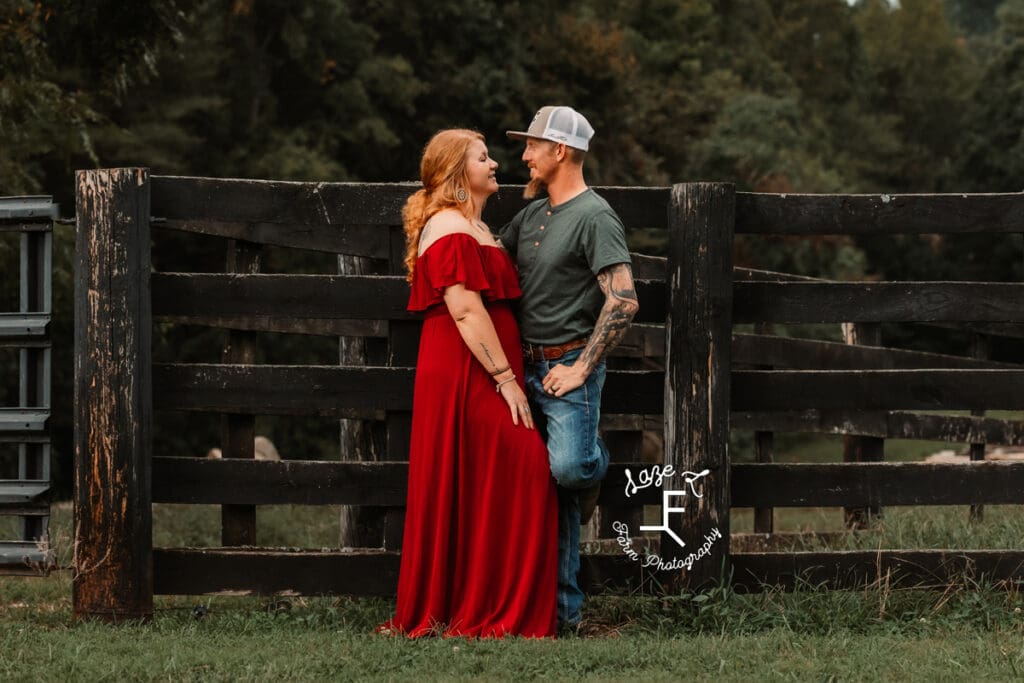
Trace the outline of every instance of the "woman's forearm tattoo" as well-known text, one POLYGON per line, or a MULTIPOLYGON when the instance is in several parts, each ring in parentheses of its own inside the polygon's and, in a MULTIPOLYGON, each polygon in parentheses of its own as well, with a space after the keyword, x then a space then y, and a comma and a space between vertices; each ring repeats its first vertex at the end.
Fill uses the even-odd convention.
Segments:
POLYGON ((491 366, 491 371, 496 371, 498 368, 497 364, 494 361, 486 345, 481 342, 480 344, 487 359, 491 366))

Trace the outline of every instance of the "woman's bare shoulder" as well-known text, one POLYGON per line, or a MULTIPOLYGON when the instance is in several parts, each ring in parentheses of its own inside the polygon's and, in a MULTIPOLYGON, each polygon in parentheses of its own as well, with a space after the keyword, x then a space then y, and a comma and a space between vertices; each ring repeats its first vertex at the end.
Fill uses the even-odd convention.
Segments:
POLYGON ((442 237, 456 233, 465 233, 475 238, 472 226, 467 218, 459 212, 453 209, 445 209, 432 216, 425 226, 420 235, 418 254, 422 255, 428 247, 442 237))

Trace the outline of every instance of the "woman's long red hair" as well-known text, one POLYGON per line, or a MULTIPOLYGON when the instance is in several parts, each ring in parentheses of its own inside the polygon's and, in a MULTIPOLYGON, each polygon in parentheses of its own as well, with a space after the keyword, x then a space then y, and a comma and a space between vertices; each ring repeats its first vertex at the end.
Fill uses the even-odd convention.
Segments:
POLYGON ((411 283, 419 246, 421 233, 425 225, 433 215, 446 208, 456 208, 470 220, 474 210, 474 202, 469 190, 466 161, 468 148, 474 140, 484 141, 484 136, 475 131, 466 129, 446 129, 435 134, 425 147, 420 163, 422 188, 408 198, 402 210, 402 215, 407 248, 404 263, 408 272, 406 278, 411 283), (459 189, 464 190, 466 199, 460 203, 457 198, 459 189))

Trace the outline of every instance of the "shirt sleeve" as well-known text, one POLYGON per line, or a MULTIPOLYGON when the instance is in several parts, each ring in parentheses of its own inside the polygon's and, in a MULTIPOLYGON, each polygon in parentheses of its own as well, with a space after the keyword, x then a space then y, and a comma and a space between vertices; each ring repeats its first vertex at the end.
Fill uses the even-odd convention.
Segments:
POLYGON ((601 270, 611 265, 622 263, 632 264, 625 238, 625 229, 619 217, 612 211, 601 211, 589 221, 584 229, 581 242, 584 256, 593 274, 597 275, 601 270))

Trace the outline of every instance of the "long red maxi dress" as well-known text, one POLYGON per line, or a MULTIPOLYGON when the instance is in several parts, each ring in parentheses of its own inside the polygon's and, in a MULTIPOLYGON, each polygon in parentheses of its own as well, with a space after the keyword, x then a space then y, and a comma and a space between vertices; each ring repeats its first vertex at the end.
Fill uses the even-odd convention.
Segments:
POLYGON ((415 375, 406 518, 395 616, 377 629, 417 637, 432 634, 475 637, 554 637, 556 622, 557 560, 557 491, 551 475, 546 446, 538 431, 513 424, 507 403, 495 389, 495 382, 467 347, 443 301, 445 288, 457 282, 480 293, 520 387, 525 391, 519 329, 510 303, 521 296, 517 273, 509 255, 500 247, 482 245, 470 234, 455 233, 437 239, 417 258, 407 310, 425 311, 415 375))

